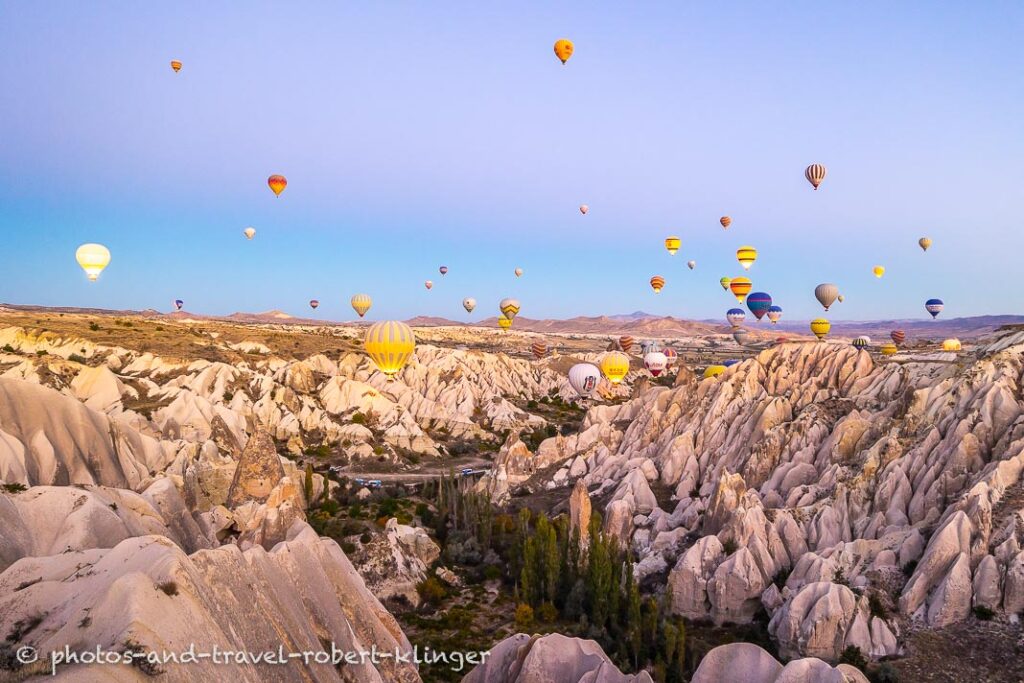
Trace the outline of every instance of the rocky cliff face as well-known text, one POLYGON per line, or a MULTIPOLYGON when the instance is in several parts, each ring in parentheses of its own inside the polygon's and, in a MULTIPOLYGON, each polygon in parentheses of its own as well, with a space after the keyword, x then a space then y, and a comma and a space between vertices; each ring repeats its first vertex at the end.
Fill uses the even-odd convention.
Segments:
POLYGON ((651 387, 623 404, 589 409, 579 436, 546 440, 538 450, 555 469, 551 482, 583 481, 595 496, 606 496, 605 529, 630 543, 638 558, 637 575, 644 581, 667 575, 676 612, 688 617, 742 623, 763 609, 771 616, 770 629, 785 657, 811 656, 834 662, 844 648, 853 645, 874 658, 899 652, 901 630, 910 622, 937 627, 966 618, 976 604, 1013 614, 1021 609, 1024 440, 1024 402, 1021 398, 1024 333, 1008 332, 984 343, 974 355, 903 356, 899 362, 877 362, 868 353, 840 344, 786 343, 734 366, 718 378, 698 381, 684 370, 674 388, 651 387), (653 492, 660 486, 673 491, 671 507, 663 509, 653 492))

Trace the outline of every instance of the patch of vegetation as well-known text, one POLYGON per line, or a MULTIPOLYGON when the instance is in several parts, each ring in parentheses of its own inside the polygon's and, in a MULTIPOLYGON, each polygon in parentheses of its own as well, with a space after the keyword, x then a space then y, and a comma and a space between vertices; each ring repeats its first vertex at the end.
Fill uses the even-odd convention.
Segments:
POLYGON ((97 322, 91 322, 89 325, 89 329, 94 332, 96 332, 100 330, 101 329, 97 322))
POLYGON ((995 612, 989 607, 982 605, 977 605, 973 607, 973 612, 976 618, 983 621, 988 621, 994 618, 995 612))
POLYGON ((913 574, 916 569, 918 562, 917 560, 911 560, 902 566, 902 572, 906 578, 910 578, 913 574))
POLYGON ((326 444, 322 444, 315 447, 310 447, 305 450, 304 454, 311 457, 321 458, 321 459, 329 457, 332 453, 332 449, 330 445, 326 444))
POLYGON ((884 619, 888 618, 888 610, 877 591, 871 591, 868 596, 869 609, 872 616, 884 619))
POLYGON ((850 645, 843 650, 840 656, 839 663, 844 663, 853 666, 859 670, 866 671, 869 662, 863 652, 855 646, 850 645))
POLYGON ((832 582, 841 585, 848 587, 850 586, 849 582, 842 568, 838 566, 834 571, 832 579, 832 582))
POLYGON ((738 548, 735 540, 729 537, 723 544, 723 550, 727 556, 731 555, 736 552, 738 548))
POLYGON ((157 584, 157 589, 161 591, 166 595, 172 597, 178 595, 178 587, 176 582, 172 581, 168 581, 157 584))
POLYGON ((429 605, 438 605, 448 596, 448 592, 443 583, 435 577, 431 576, 417 584, 416 589, 422 600, 429 605))
POLYGON ((68 357, 68 361, 77 363, 82 364, 87 364, 87 359, 82 356, 78 354, 70 354, 68 357))
POLYGON ((7 493, 11 494, 15 494, 23 492, 27 490, 26 486, 20 483, 15 482, 13 483, 7 483, 0 485, 7 493))
POLYGON ((350 418, 350 422, 354 424, 365 425, 367 424, 367 416, 360 412, 355 412, 350 418))
POLYGON ((5 344, 2 348, 3 351, 7 353, 15 353, 15 349, 9 344, 5 344))

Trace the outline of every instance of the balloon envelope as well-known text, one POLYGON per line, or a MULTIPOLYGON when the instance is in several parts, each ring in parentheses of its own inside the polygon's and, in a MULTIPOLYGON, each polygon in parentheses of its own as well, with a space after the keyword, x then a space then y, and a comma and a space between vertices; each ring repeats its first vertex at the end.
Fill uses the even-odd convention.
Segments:
POLYGON ((184 304, 183 300, 177 299, 175 300, 174 300, 173 304, 176 310, 180 310, 183 308, 183 304, 184 304))
POLYGON ((737 328, 733 333, 733 337, 737 344, 741 345, 745 345, 749 342, 750 338, 750 334, 746 329, 742 328, 737 328))
POLYGON ((919 239, 918 243, 922 250, 926 252, 932 244, 932 240, 927 237, 923 237, 919 239))
POLYGON ((447 266, 441 266, 440 268, 439 266, 439 271, 442 276, 444 276, 448 271, 449 270, 447 266))
POLYGON ((580 363, 571 367, 568 374, 568 379, 571 387, 582 397, 589 397, 597 386, 601 375, 600 370, 595 366, 589 363, 580 363))
POLYGON ((816 298, 823 306, 826 312, 839 295, 838 287, 834 284, 830 283, 822 283, 817 286, 814 293, 816 298))
POLYGON ((746 312, 739 308, 732 308, 727 311, 726 316, 727 320, 732 327, 737 328, 745 321, 746 312))
POLYGON ((675 236, 671 236, 666 238, 664 242, 666 250, 673 256, 679 249, 681 245, 681 241, 679 237, 675 236))
POLYGON ((111 258, 110 252, 104 245, 93 243, 88 243, 80 245, 76 251, 76 260, 80 266, 85 272, 89 280, 93 281, 97 280, 102 271, 109 265, 111 258))
POLYGON ((878 265, 873 267, 872 271, 876 278, 880 278, 884 275, 885 271, 885 267, 878 265))
POLYGON ((722 216, 720 219, 720 223, 724 229, 726 229, 731 225, 732 221, 731 217, 727 216, 722 216))
POLYGON ((687 264, 689 269, 693 270, 694 269, 696 265, 696 261, 694 260, 689 260, 687 264))
POLYGON ((657 377, 667 368, 668 360, 664 353, 657 351, 649 351, 644 357, 644 364, 646 368, 654 377, 657 377))
POLYGON ((589 210, 589 209, 588 205, 584 204, 579 207, 581 214, 586 215, 589 210))
POLYGON ((944 304, 942 300, 938 299, 930 299, 926 301, 925 306, 926 309, 932 316, 934 320, 944 308, 944 304))
POLYGON ((729 288, 740 303, 743 303, 747 295, 753 287, 750 279, 746 277, 738 277, 732 279, 729 284, 729 288))
POLYGON ((320 305, 319 301, 315 299, 311 299, 309 303, 309 304, 312 309, 316 309, 320 305))
POLYGON ((517 315, 520 310, 520 303, 517 299, 511 298, 505 298, 499 302, 499 309, 504 316, 511 320, 517 315))
POLYGON ((620 347, 623 352, 628 353, 632 347, 634 342, 633 336, 625 335, 619 338, 618 342, 620 347))
POLYGON ((399 321, 383 321, 371 325, 365 334, 364 347, 371 360, 377 365, 378 369, 390 378, 403 368, 415 349, 415 337, 411 327, 399 321))
POLYGON ((171 60, 170 65, 174 72, 179 72, 182 67, 182 62, 178 60, 171 60))
POLYGON ((749 310, 753 313, 757 320, 761 320, 772 306, 772 299, 770 295, 764 292, 758 292, 747 295, 746 302, 749 310))
POLYGON ((251 227, 247 227, 243 232, 243 233, 247 239, 252 240, 256 234, 256 230, 251 227))
POLYGON ((756 260, 757 256, 757 251, 753 246, 746 245, 739 248, 736 253, 738 261, 745 270, 749 270, 752 265, 756 260))
POLYGON ((810 328, 813 334, 820 340, 821 340, 827 335, 830 330, 831 324, 827 319, 821 318, 813 320, 810 324, 810 328))
POLYGON ((772 305, 767 312, 767 316, 772 323, 772 324, 776 324, 781 317, 783 313, 783 309, 776 305, 772 305))
POLYGON ((613 351, 605 354, 601 361, 600 369, 604 375, 612 384, 619 384, 629 371, 630 360, 626 354, 618 351, 613 351))
POLYGON ((704 379, 716 377, 726 371, 726 366, 722 365, 710 365, 704 371, 703 375, 704 379))
POLYGON ((516 268, 514 272, 516 277, 520 277, 523 273, 523 269, 521 268, 516 268))
POLYGON ((544 357, 547 353, 547 345, 542 342, 536 342, 531 345, 531 351, 536 359, 540 359, 544 357))
POLYGON ((353 309, 356 311, 360 318, 362 318, 372 305, 372 298, 365 294, 357 294, 352 297, 350 302, 353 309))
POLYGON ((825 166, 820 164, 810 164, 805 170, 805 177, 812 185, 816 191, 827 174, 827 170, 825 166))
POLYGON ((949 352, 957 352, 961 351, 962 347, 961 343, 958 339, 954 338, 950 338, 943 341, 942 346, 943 350, 949 352))
POLYGON ((719 282, 723 289, 724 290, 728 291, 730 287, 731 278, 727 277, 722 277, 719 282))
POLYGON ((275 174, 270 176, 268 179, 268 185, 277 197, 282 193, 287 185, 287 181, 284 176, 275 174))
POLYGON ((655 293, 659 293, 663 288, 665 283, 665 279, 660 276, 653 276, 650 280, 650 286, 654 289, 655 293))
POLYGON ((890 333, 890 337, 894 343, 898 346, 903 344, 906 338, 906 333, 902 330, 894 330, 890 333))
POLYGON ((556 41, 554 45, 554 52, 559 59, 564 64, 570 59, 574 51, 574 44, 570 40, 562 38, 556 41))
POLYGON ((475 298, 469 297, 463 299, 462 304, 465 309, 468 313, 472 313, 475 308, 477 304, 475 298))

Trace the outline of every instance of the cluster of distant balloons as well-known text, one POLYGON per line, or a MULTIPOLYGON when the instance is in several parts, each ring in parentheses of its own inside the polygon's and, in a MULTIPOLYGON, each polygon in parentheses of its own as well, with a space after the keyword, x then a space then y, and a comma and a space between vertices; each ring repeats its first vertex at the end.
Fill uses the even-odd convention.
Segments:
MULTIPOLYGON (((415 348, 415 336, 408 326, 398 321, 384 321, 372 325, 367 331, 364 343, 367 353, 381 371, 391 379, 403 367, 415 348)), ((620 350, 604 354, 599 367, 586 363, 575 364, 569 371, 569 383, 583 397, 590 396, 602 375, 613 384, 620 383, 629 371, 629 351, 634 343, 632 337, 624 336, 619 339, 620 350)), ((745 304, 758 321, 766 317, 775 325, 784 313, 767 292, 753 292, 750 277, 720 278, 722 288, 732 293, 740 304, 745 304)), ((76 259, 91 281, 95 281, 111 261, 110 250, 100 244, 88 243, 80 246, 76 252, 76 259)), ((644 365, 656 378, 676 361, 677 355, 671 347, 662 351, 654 342, 642 345, 644 365)), ((742 308, 730 308, 725 314, 736 342, 744 346, 750 339, 749 332, 742 327, 747 314, 742 308)), ((498 326, 503 330, 509 330, 520 309, 519 300, 505 297, 499 304, 498 326)), ((813 293, 826 312, 835 301, 843 302, 844 298, 834 283, 821 283, 813 293)), ((816 192, 827 175, 827 167, 815 162, 805 168, 804 176, 816 192)), ((736 251, 737 262, 748 272, 759 254, 754 246, 744 245, 736 251)), ((555 41, 554 53, 564 66, 574 53, 574 43, 565 38, 555 41)), ((372 298, 360 292, 351 298, 351 305, 361 319, 372 306, 372 298)), ((817 318, 810 322, 811 332, 821 340, 830 332, 831 324, 826 318, 817 318)), ((880 351, 886 355, 894 354, 905 339, 904 331, 895 330, 891 333, 892 343, 883 345, 880 351)), ((284 175, 274 174, 266 182, 278 198, 289 184, 284 175)), ((670 255, 675 255, 681 247, 681 238, 673 234, 663 242, 670 255)), ((944 308, 941 299, 928 299, 925 309, 935 318, 944 308)), ((650 287, 659 294, 667 283, 664 276, 655 275, 650 278, 650 287)), ((548 348, 542 341, 531 345, 532 354, 539 359, 547 354, 548 348)), ((704 372, 705 377, 715 377, 726 369, 726 365, 710 365, 704 372)), ((472 296, 461 300, 465 310, 471 314, 478 304, 472 296)), ((853 340, 854 347, 865 348, 871 343, 869 337, 861 336, 853 340)), ((944 350, 960 350, 958 340, 947 340, 943 345, 944 350)), ((730 216, 724 215, 718 220, 723 229, 728 229, 733 222, 730 216)), ((251 226, 242 231, 247 241, 255 238, 256 230, 251 226)), ((933 240, 923 236, 917 243, 926 252, 933 240)), ((885 266, 877 265, 871 270, 878 279, 885 275, 885 266)), ((177 74, 182 68, 182 61, 170 60, 171 69, 177 74)), ((578 209, 583 216, 589 214, 589 205, 583 203, 578 209)), ((173 303, 175 310, 181 311, 185 303, 177 298, 173 303)), ((320 306, 319 300, 311 299, 308 304, 314 310, 320 306)), ((438 268, 442 278, 449 272, 448 266, 438 268)), ((688 260, 687 265, 690 270, 696 269, 696 260, 688 260)), ((427 290, 433 289, 433 281, 427 279, 424 284, 427 290)), ((524 269, 517 267, 514 272, 516 277, 522 276, 524 269)))

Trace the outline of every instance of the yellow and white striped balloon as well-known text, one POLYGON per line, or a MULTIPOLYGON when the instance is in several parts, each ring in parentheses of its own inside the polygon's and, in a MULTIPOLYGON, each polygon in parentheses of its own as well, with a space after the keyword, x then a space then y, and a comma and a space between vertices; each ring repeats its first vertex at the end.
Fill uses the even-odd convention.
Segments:
POLYGON ((390 379, 401 370, 415 350, 415 337, 411 327, 399 321, 382 321, 372 325, 366 332, 364 347, 367 353, 380 370, 390 379))
POLYGON ((825 166, 821 164, 810 164, 805 170, 805 177, 812 185, 816 191, 827 174, 827 170, 825 166))
POLYGON ((356 294, 351 299, 351 305, 361 319, 372 305, 372 300, 370 296, 365 294, 356 294))

